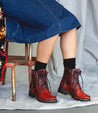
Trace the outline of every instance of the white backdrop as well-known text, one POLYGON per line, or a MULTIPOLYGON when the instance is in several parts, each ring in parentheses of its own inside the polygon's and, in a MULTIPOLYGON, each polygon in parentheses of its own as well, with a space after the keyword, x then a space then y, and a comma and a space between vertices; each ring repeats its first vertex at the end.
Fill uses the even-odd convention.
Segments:
MULTIPOLYGON (((84 85, 87 81, 89 82, 91 81, 92 83, 92 79, 98 80, 97 75, 98 77, 98 69, 97 71, 98 65, 98 54, 97 50, 98 46, 98 18, 98 10, 97 6, 98 2, 97 0, 63 0, 59 0, 59 1, 65 8, 69 9, 72 13, 76 15, 76 16, 79 20, 82 26, 77 32, 77 63, 77 67, 81 69, 83 74, 82 73, 84 80, 84 85), (90 81, 89 79, 88 81, 87 77, 91 77, 90 81)), ((59 44, 60 40, 58 38, 57 44, 56 44, 50 60, 49 65, 49 72, 50 76, 53 75, 55 75, 50 78, 55 78, 55 83, 57 83, 56 87, 58 84, 56 77, 58 77, 62 76, 63 70, 63 63, 62 56, 59 44), (52 64, 52 68, 51 66, 52 64), (50 73, 51 72, 53 73, 50 73)))
MULTIPOLYGON (((82 71, 82 76, 84 80, 84 90, 91 96, 92 100, 91 102, 87 103, 86 104, 90 105, 88 104, 98 103, 98 49, 97 51, 98 45, 98 7, 97 9, 98 0, 58 0, 62 5, 73 13, 79 20, 82 26, 77 32, 77 40, 78 38, 77 45, 77 67, 79 67, 82 71)), ((59 37, 56 44, 50 59, 48 65, 47 69, 49 73, 48 76, 49 82, 50 80, 51 88, 52 92, 57 95, 57 91, 61 78, 63 75, 63 61, 61 52, 60 47, 60 39, 59 37)), ((27 67, 21 67, 21 69, 19 65, 19 67, 16 67, 16 85, 19 85, 19 81, 20 82, 28 81, 28 71, 27 67)), ((10 49, 9 54, 24 54, 24 49, 22 44, 10 44, 9 51, 10 49), (16 52, 16 50, 20 50, 20 52, 16 52)), ((74 107, 74 103, 72 99, 72 101, 69 101, 69 106, 64 102, 68 101, 68 100, 60 98, 63 101, 60 101, 62 105, 64 105, 66 107, 71 107, 71 105, 72 103, 74 107)), ((7 80, 6 78, 7 83, 10 82, 10 76, 11 72, 9 68, 7 71, 7 80)), ((36 56, 36 50, 37 44, 34 44, 33 48, 33 52, 36 56)), ((78 101, 76 105, 78 106, 78 101)), ((58 103, 59 107, 61 106, 58 103)), ((85 103, 81 103, 83 104, 85 105, 85 103)), ((43 105, 42 109, 44 107, 43 105)), ((27 85, 26 87, 28 87, 27 85)), ((49 106, 48 107, 49 109, 49 106)))

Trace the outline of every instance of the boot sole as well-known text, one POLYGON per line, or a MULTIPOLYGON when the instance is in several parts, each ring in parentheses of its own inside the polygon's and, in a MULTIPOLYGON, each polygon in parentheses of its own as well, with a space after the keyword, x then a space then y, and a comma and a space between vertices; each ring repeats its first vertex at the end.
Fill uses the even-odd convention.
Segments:
POLYGON ((33 93, 32 94, 29 90, 29 96, 33 98, 36 98, 38 101, 46 103, 56 103, 58 101, 56 100, 43 100, 39 98, 33 93))
POLYGON ((78 98, 72 95, 69 91, 61 89, 60 87, 58 90, 58 92, 65 95, 69 94, 73 99, 81 101, 90 101, 90 99, 84 99, 78 98))

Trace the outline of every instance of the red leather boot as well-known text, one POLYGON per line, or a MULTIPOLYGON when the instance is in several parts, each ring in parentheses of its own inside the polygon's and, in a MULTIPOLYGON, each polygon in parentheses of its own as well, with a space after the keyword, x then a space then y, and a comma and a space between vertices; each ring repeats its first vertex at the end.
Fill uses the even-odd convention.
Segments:
POLYGON ((47 71, 44 69, 40 69, 42 70, 34 71, 33 69, 32 74, 32 78, 30 86, 29 95, 29 96, 34 97, 36 97, 37 100, 41 102, 49 103, 53 103, 57 102, 57 101, 56 97, 51 94, 48 88, 47 79, 47 71))
POLYGON ((80 69, 72 69, 72 70, 68 68, 65 68, 63 77, 60 84, 58 91, 58 92, 67 95, 65 94, 70 94, 72 97, 73 98, 77 100, 84 101, 90 101, 90 96, 84 93, 81 88, 79 82, 79 76, 81 73, 80 69))

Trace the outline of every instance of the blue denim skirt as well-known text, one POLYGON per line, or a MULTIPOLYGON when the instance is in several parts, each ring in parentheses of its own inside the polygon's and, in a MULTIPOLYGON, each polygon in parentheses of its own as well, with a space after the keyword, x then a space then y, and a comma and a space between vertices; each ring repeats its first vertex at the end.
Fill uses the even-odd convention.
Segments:
POLYGON ((60 34, 63 32, 65 32, 74 28, 78 28, 77 29, 81 26, 79 22, 75 16, 55 0, 0 0, 2 2, 3 10, 6 15, 6 27, 7 31, 6 34, 6 38, 12 41, 20 43, 30 43, 39 42, 46 39, 50 38, 55 35, 60 34))

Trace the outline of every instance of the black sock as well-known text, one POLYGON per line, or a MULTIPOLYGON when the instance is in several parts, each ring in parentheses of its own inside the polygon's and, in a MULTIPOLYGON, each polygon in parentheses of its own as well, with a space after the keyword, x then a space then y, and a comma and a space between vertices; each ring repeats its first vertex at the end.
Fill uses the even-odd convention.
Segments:
POLYGON ((71 59, 64 59, 64 67, 71 68, 69 69, 74 69, 75 67, 75 60, 77 59, 73 58, 69 58, 71 59))
POLYGON ((43 63, 38 61, 36 61, 35 67, 35 71, 37 71, 41 69, 46 69, 47 63, 43 63))

